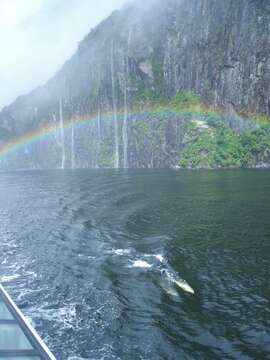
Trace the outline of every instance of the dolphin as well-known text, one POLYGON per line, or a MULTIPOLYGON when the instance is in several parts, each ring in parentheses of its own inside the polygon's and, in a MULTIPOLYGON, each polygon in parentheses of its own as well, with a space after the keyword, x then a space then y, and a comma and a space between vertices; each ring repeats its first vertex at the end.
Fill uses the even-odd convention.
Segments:
POLYGON ((163 276, 163 274, 162 273, 159 280, 159 284, 162 289, 169 295, 175 297, 179 297, 179 295, 177 291, 175 286, 174 286, 172 282, 167 276, 163 276))
POLYGON ((165 276, 169 283, 173 283, 186 292, 193 294, 195 294, 195 292, 192 288, 187 282, 176 275, 172 272, 166 269, 162 269, 161 272, 162 276, 165 276))
POLYGON ((196 293, 193 289, 184 279, 180 278, 176 272, 172 270, 168 263, 162 254, 143 254, 143 259, 136 256, 134 260, 134 255, 132 251, 128 249, 113 249, 112 252, 116 255, 121 256, 125 255, 133 258, 128 260, 133 264, 127 266, 133 268, 140 268, 143 270, 151 270, 153 273, 161 275, 160 280, 160 286, 164 289, 167 294, 174 296, 179 296, 176 288, 177 287, 186 292, 194 295, 196 293), (151 257, 151 263, 145 262, 145 258, 150 259, 151 257))

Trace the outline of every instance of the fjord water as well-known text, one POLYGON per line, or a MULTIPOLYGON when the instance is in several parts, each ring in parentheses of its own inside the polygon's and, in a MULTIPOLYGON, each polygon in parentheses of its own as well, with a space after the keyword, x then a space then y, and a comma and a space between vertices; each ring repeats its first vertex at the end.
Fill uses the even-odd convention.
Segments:
POLYGON ((270 172, 266 170, 196 171, 155 171, 151 170, 131 171, 103 170, 83 171, 70 171, 0 173, 0 276, 3 284, 55 354, 58 360, 97 359, 266 359, 270 351, 270 266, 270 172), (159 267, 164 266, 174 271, 194 289, 194 295, 175 288, 171 293, 161 286, 159 267), (161 255, 165 262, 160 264, 161 255))

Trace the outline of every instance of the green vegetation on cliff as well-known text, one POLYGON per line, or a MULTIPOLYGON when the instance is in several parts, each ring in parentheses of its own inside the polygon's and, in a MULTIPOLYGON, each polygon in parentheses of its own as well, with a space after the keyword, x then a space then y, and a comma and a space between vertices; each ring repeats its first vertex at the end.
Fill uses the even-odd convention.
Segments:
MULTIPOLYGON (((145 108, 150 112, 163 113, 178 113, 180 117, 185 117, 187 121, 187 126, 183 141, 183 149, 180 155, 179 166, 183 168, 219 168, 242 167, 263 166, 270 161, 270 119, 264 116, 257 115, 235 118, 229 116, 222 112, 214 111, 202 103, 200 99, 195 93, 182 91, 172 98, 165 98, 156 94, 142 91, 140 94, 140 99, 144 104, 145 108)), ((159 131, 158 138, 164 136, 159 131)), ((166 130, 164 126, 159 129, 166 130)), ((164 123, 168 121, 164 117, 164 123)), ((146 127, 149 134, 149 126, 146 127)))
POLYGON ((184 168, 218 168, 243 167, 264 166, 265 163, 269 163, 270 155, 270 128, 264 127, 252 128, 248 128, 242 131, 237 131, 231 128, 227 125, 223 116, 216 114, 216 118, 213 114, 210 117, 206 116, 204 120, 195 120, 191 122, 185 135, 185 147, 181 155, 180 166, 184 168))
POLYGON ((241 139, 241 135, 236 134, 233 130, 227 128, 223 125, 215 127, 206 127, 200 128, 200 125, 192 123, 186 135, 189 137, 187 145, 182 155, 180 163, 181 167, 187 167, 191 168, 200 167, 206 168, 219 167, 240 167, 248 164, 251 160, 251 153, 243 146, 241 139))
POLYGON ((193 92, 189 91, 183 91, 179 92, 173 97, 167 97, 161 96, 158 92, 151 90, 146 90, 141 87, 137 84, 138 91, 136 95, 133 100, 133 106, 136 108, 138 105, 142 105, 145 110, 156 112, 167 112, 196 113, 205 113, 209 114, 213 112, 205 105, 201 101, 198 95, 193 92))
MULTIPOLYGON (((128 166, 132 168, 201 168, 262 167, 270 165, 270 127, 262 124, 268 124, 269 119, 254 116, 246 117, 230 114, 207 107, 195 93, 182 91, 172 98, 166 98, 156 94, 140 90, 140 100, 129 98, 129 103, 126 129, 128 166)), ((74 149, 72 145, 72 138, 70 128, 65 133, 66 168, 72 167, 72 150, 75 155, 75 167, 82 168, 110 168, 114 167, 115 145, 115 132, 111 116, 104 116, 99 119, 92 120, 82 126, 75 126, 74 149)), ((33 146, 27 146, 27 151, 21 151, 10 155, 4 165, 10 168, 39 168, 48 167, 55 168, 61 166, 62 145, 57 136, 49 137, 40 146, 39 142, 33 146), (47 145, 47 152, 43 151, 47 145), (42 155, 46 153, 46 158, 42 155)), ((120 168, 124 166, 124 112, 118 112, 118 132, 120 168)), ((93 115, 89 115, 90 120, 93 115)))

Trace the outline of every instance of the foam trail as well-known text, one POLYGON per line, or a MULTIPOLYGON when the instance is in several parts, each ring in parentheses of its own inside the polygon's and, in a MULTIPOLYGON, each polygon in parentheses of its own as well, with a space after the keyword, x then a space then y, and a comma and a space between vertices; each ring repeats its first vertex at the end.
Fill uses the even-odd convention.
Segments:
POLYGON ((159 262, 163 263, 165 259, 164 258, 162 254, 151 255, 147 254, 148 255, 143 255, 148 258, 150 257, 154 258, 153 257, 157 259, 159 262))
POLYGON ((158 255, 154 255, 156 259, 160 261, 162 264, 164 261, 164 257, 160 254, 156 254, 158 255))
POLYGON ((142 268, 150 268, 153 266, 147 262, 143 260, 135 260, 131 266, 131 267, 142 268))
POLYGON ((128 249, 116 249, 111 251, 113 252, 113 253, 120 256, 126 255, 130 254, 130 250, 128 249))
POLYGON ((22 275, 16 274, 12 275, 6 276, 1 276, 0 278, 0 282, 9 282, 16 279, 20 277, 22 275))

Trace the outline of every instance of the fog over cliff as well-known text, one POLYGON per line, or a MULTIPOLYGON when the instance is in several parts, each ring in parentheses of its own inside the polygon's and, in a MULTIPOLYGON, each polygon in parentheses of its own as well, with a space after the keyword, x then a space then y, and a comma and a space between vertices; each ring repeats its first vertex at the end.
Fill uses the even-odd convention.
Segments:
MULTIPOLYGON (((33 132, 39 133, 44 127, 52 132, 42 140, 30 146, 27 141, 15 157, 1 159, 0 166, 10 168, 89 168, 112 167, 117 168, 196 167, 264 167, 270 165, 270 134, 261 124, 270 122, 270 5, 268 0, 136 0, 130 2, 103 20, 83 37, 76 51, 46 84, 19 98, 0 113, 0 145, 4 148, 7 141, 16 143, 33 132)), ((30 29, 36 21, 41 24, 51 23, 46 32, 42 26, 36 38, 42 43, 44 38, 53 39, 55 51, 48 51, 43 62, 38 65, 37 73, 47 75, 61 60, 61 56, 72 52, 75 46, 81 10, 74 1, 69 2, 75 6, 61 11, 64 2, 59 1, 53 11, 49 5, 48 12, 40 12, 23 23, 23 28, 30 29), (62 31, 55 31, 59 28, 58 12, 63 14, 62 31)), ((30 80, 40 82, 33 65, 30 80)))
POLYGON ((125 0, 53 0, 0 0, 0 40, 1 46, 0 69, 0 109, 8 104, 21 94, 27 93, 48 80, 76 50, 78 42, 99 22, 117 8, 123 5, 125 0))

